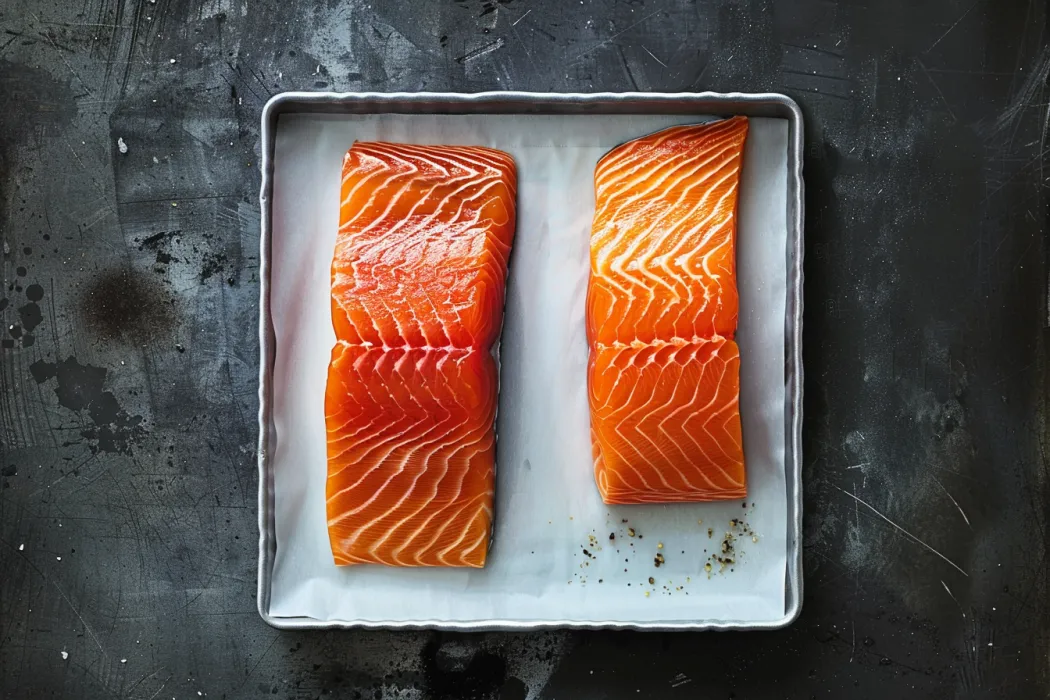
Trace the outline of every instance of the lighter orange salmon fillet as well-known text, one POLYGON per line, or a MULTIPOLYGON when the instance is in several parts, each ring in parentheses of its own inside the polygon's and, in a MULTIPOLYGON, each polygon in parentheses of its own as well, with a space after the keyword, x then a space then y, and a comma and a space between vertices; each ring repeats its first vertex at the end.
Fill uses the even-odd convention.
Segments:
POLYGON ((590 369, 590 388, 596 480, 605 503, 652 503, 743 498, 746 492, 739 408, 739 354, 735 341, 720 339, 679 344, 661 342, 635 347, 627 345, 599 346, 594 353, 590 369))
POLYGON ((587 313, 589 338, 598 343, 626 342, 735 336, 738 309, 735 268, 736 203, 742 153, 748 126, 746 118, 738 117, 710 124, 674 127, 620 146, 600 160, 595 171, 596 208, 591 233, 591 272, 587 313))
POLYGON ((498 387, 497 367, 490 351, 501 329, 507 267, 515 226, 516 171, 509 154, 483 147, 423 146, 383 143, 355 143, 344 159, 339 231, 332 267, 332 317, 337 339, 329 369, 325 406, 328 447, 327 520, 335 564, 377 563, 398 566, 484 566, 491 536, 495 445, 494 426, 498 387))
POLYGON ((641 503, 735 499, 747 495, 739 409, 739 351, 735 342, 738 308, 735 259, 736 213, 741 166, 748 125, 746 118, 736 117, 707 124, 675 127, 626 143, 610 152, 595 167, 596 208, 591 235, 591 267, 587 301, 587 329, 590 346, 589 392, 595 477, 605 503, 641 503))

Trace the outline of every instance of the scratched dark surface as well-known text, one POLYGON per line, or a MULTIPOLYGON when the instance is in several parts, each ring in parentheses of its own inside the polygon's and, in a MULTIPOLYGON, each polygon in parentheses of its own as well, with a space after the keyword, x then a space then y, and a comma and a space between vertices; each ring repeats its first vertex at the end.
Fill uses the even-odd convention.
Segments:
POLYGON ((743 0, 655 2, 429 0, 352 2, 333 0, 0 0, 0 480, 0 698, 578 698, 1045 698, 1050 693, 1045 428, 1047 310, 1047 142, 1050 114, 1047 3, 985 0, 852 2, 743 0), (536 635, 274 631, 255 613, 259 116, 270 94, 289 90, 782 91, 800 101, 806 115, 805 600, 802 618, 786 631, 758 634, 545 633, 536 635))

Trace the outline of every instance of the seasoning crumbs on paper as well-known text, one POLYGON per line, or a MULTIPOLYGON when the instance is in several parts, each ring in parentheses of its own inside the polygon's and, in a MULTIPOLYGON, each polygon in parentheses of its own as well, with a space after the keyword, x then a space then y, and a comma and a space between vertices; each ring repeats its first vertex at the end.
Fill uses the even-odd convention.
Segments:
MULTIPOLYGON (((619 556, 625 555, 623 573, 630 574, 630 564, 640 564, 633 557, 640 551, 633 541, 628 541, 629 549, 622 550, 615 545, 623 538, 642 540, 643 536, 635 526, 629 524, 629 518, 619 519, 619 524, 607 513, 607 530, 591 529, 587 536, 587 541, 574 556, 582 556, 584 560, 578 563, 580 572, 574 574, 570 584, 574 581, 581 585, 586 585, 587 578, 583 571, 597 561, 604 542, 619 556)), ((699 557, 707 580, 715 573, 723 575, 734 571, 744 553, 739 547, 745 537, 757 544, 759 537, 743 517, 728 519, 728 526, 712 553, 706 548, 699 557)), ((654 591, 662 595, 691 594, 688 589, 693 577, 688 576, 681 580, 668 579, 666 585, 657 582, 655 576, 647 576, 644 580, 652 588, 642 591, 646 597, 651 597, 654 591)), ((668 563, 665 554, 668 548, 663 541, 657 541, 652 561, 653 568, 658 569, 668 563)), ((690 554, 687 540, 680 552, 688 565, 690 554)), ((715 527, 707 526, 708 539, 714 539, 715 527)), ((704 526, 704 519, 697 518, 698 526, 704 526)), ((746 511, 751 504, 744 502, 741 507, 746 511)), ((598 578, 597 583, 604 583, 604 578, 598 578)), ((641 586, 646 587, 644 581, 641 586)))

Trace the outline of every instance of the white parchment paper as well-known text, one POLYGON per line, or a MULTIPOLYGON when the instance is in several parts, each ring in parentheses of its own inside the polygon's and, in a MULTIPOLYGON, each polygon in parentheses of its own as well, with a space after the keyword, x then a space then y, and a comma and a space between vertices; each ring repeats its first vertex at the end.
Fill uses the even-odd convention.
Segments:
POLYGON ((784 617, 786 545, 785 436, 785 340, 787 213, 787 121, 752 118, 744 159, 738 226, 738 281, 740 294, 741 408, 749 490, 746 510, 739 502, 650 506, 604 506, 593 481, 586 386, 587 347, 584 320, 595 162, 615 145, 673 124, 703 122, 703 118, 675 116, 588 116, 284 115, 278 123, 273 200, 271 310, 276 338, 273 398, 276 550, 270 606, 272 616, 353 622, 483 622, 676 623, 692 621, 774 621, 784 617), (355 139, 435 144, 487 145, 511 152, 518 166, 518 213, 502 339, 494 545, 484 570, 396 569, 377 566, 335 567, 329 548, 325 511, 326 443, 323 403, 333 333, 330 320, 329 271, 338 224, 340 171, 343 155, 355 139), (731 518, 746 519, 759 539, 739 538, 734 570, 706 575, 703 564, 719 546, 731 518), (660 568, 653 564, 657 551, 666 559, 660 568))

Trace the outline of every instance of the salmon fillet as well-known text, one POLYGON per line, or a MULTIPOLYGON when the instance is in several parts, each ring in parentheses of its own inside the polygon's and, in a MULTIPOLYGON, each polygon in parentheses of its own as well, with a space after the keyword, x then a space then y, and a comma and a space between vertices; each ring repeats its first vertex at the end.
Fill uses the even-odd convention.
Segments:
POLYGON ((747 118, 736 117, 708 124, 673 127, 619 146, 600 160, 595 171, 596 207, 591 236, 591 266, 587 303, 587 331, 590 344, 589 392, 595 477, 605 503, 641 503, 735 499, 747 495, 739 410, 739 349, 734 341, 738 312, 735 260, 736 209, 743 150, 748 128, 747 118))
POLYGON ((344 158, 339 230, 332 267, 332 318, 337 339, 330 362, 325 402, 328 459, 327 514, 330 541, 335 564, 377 563, 395 566, 484 566, 491 536, 498 373, 491 351, 501 329, 508 258, 514 233, 516 176, 513 160, 507 153, 481 147, 427 146, 381 143, 355 143, 344 158))
POLYGON ((738 402, 739 390, 739 353, 735 341, 718 338, 678 344, 662 342, 635 347, 630 345, 598 346, 592 358, 589 377, 596 479, 605 503, 632 503, 741 498, 746 495, 738 402))

